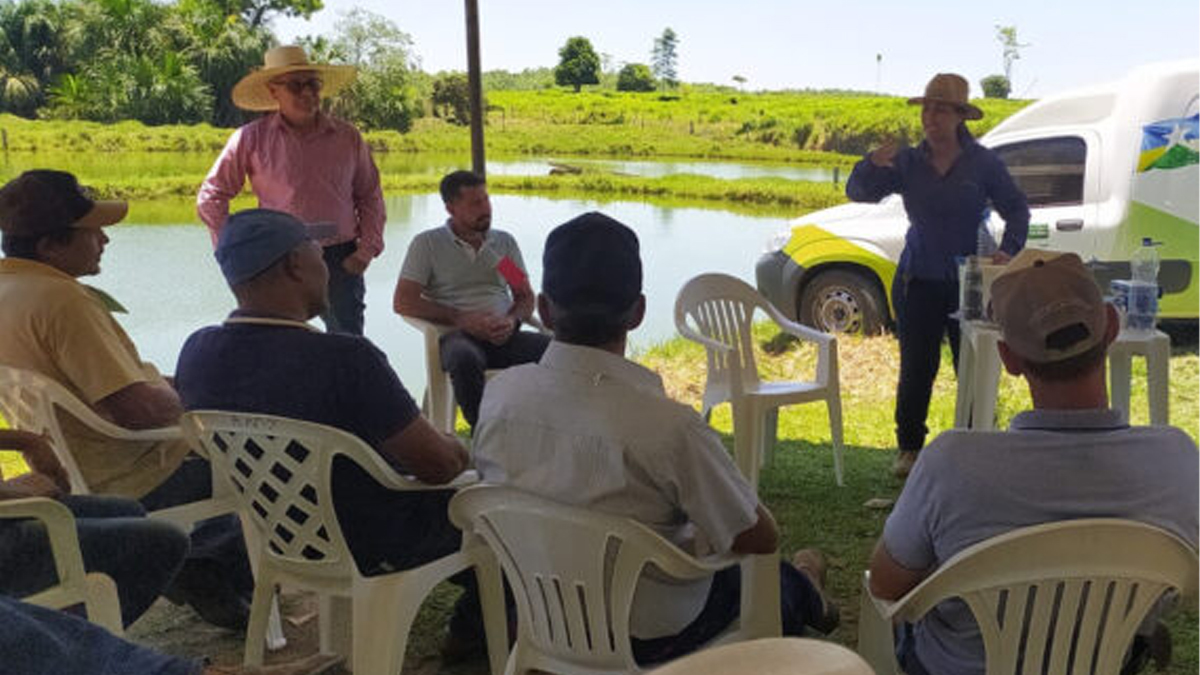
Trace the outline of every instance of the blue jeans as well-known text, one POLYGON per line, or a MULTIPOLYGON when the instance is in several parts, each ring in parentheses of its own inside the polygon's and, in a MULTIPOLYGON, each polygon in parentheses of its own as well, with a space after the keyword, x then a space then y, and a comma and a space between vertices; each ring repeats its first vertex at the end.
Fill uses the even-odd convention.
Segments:
POLYGON ((898 448, 903 451, 919 451, 924 445, 928 430, 926 423, 934 382, 940 365, 942 340, 945 335, 949 340, 955 366, 957 366, 959 349, 959 323, 948 315, 958 310, 958 283, 912 278, 903 273, 897 273, 892 288, 893 303, 896 313, 896 330, 900 345, 900 369, 895 408, 896 435, 898 448))
POLYGON ((324 248, 324 259, 329 272, 328 285, 329 308, 320 316, 328 332, 362 335, 364 330, 365 284, 363 276, 349 273, 343 267, 343 261, 357 250, 357 244, 352 241, 324 248))
POLYGON ((114 636, 104 629, 72 615, 19 602, 0 595, 0 651, 3 655, 0 665, 0 673, 27 675, 199 675, 203 672, 200 664, 159 653, 114 636))
MULTIPOLYGON (((150 606, 175 575, 188 551, 188 538, 182 531, 168 523, 145 518, 145 512, 137 502, 116 497, 98 496, 66 496, 61 501, 76 515, 76 524, 85 570, 107 574, 115 581, 121 606, 123 624, 129 625, 150 606)), ((35 593, 57 583, 57 573, 45 528, 40 522, 32 520, 0 521, 0 594, 21 597, 35 593)))
MULTIPOLYGON (((739 616, 741 593, 741 574, 739 566, 731 566, 717 572, 714 576, 706 603, 700 614, 677 635, 645 640, 631 638, 631 646, 634 657, 640 666, 671 660, 695 651, 722 633, 739 616)), ((806 576, 790 564, 780 560, 782 634, 786 636, 803 636, 808 621, 820 618, 824 611, 824 601, 820 593, 806 576)))

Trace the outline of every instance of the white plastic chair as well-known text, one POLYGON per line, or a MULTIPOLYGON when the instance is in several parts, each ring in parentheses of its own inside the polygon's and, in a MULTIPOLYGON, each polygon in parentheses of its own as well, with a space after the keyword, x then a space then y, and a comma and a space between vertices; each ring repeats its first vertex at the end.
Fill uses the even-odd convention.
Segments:
POLYGON ((725 401, 732 402, 735 458, 741 472, 757 488, 760 466, 772 456, 776 439, 778 409, 783 406, 824 400, 829 413, 836 484, 843 485, 843 435, 836 337, 796 323, 785 317, 748 284, 730 275, 710 273, 697 276, 686 283, 677 296, 675 306, 675 324, 680 335, 704 346, 707 354, 707 376, 701 412, 707 418, 715 406, 725 401), (816 345, 818 357, 814 381, 761 381, 753 352, 752 324, 756 310, 761 310, 786 333, 816 345))
POLYGON ((410 628, 425 597, 439 583, 470 566, 476 569, 493 672, 498 675, 507 651, 507 629, 499 567, 486 546, 465 538, 462 550, 414 569, 371 577, 362 577, 346 544, 332 503, 331 472, 335 456, 347 457, 385 487, 395 490, 445 489, 449 486, 430 486, 399 477, 376 452, 351 433, 318 424, 273 416, 196 410, 181 419, 185 435, 196 446, 203 446, 236 494, 257 574, 247 634, 245 664, 260 666, 268 609, 278 583, 317 591, 320 595, 320 648, 323 653, 334 652, 334 628, 344 632, 347 627, 333 625, 331 596, 349 597, 351 606, 350 646, 353 672, 357 675, 393 675, 400 672, 410 628))
POLYGON ((450 517, 464 532, 483 538, 500 560, 518 606, 518 635, 504 673, 510 675, 536 670, 572 675, 592 675, 642 672, 633 658, 629 638, 630 610, 638 577, 651 564, 669 578, 693 581, 740 562, 742 574, 741 618, 736 629, 717 639, 721 642, 781 635, 778 558, 774 555, 724 556, 700 560, 688 555, 645 526, 632 520, 556 503, 524 492, 492 485, 480 485, 461 490, 450 503, 450 517))
POLYGON ((854 652, 834 642, 807 638, 779 637, 746 641, 703 649, 654 669, 648 675, 812 675, 876 675, 870 666, 854 652))
POLYGON ((894 656, 893 623, 914 623, 939 603, 951 598, 962 598, 979 623, 986 655, 986 672, 990 675, 1025 673, 1109 675, 1119 673, 1125 655, 1140 624, 1161 596, 1173 587, 1188 597, 1195 594, 1198 569, 1196 552, 1176 536, 1147 524, 1117 519, 1084 519, 1049 523, 1014 530, 976 544, 958 553, 899 601, 888 602, 872 597, 865 577, 861 601, 858 650, 881 675, 901 672, 894 656))
MULTIPOLYGON (((409 316, 403 316, 404 320, 422 332, 424 341, 424 353, 427 382, 422 411, 434 427, 447 433, 454 433, 455 428, 457 405, 450 377, 443 369, 440 353, 440 336, 457 329, 452 326, 438 324, 409 316)), ((549 333, 536 317, 532 317, 524 323, 545 334, 549 333)), ((485 376, 489 377, 499 370, 489 370, 485 376)))
POLYGON ((84 604, 88 620, 119 636, 123 634, 119 599, 114 581, 107 575, 100 573, 86 573, 82 559, 74 517, 68 508, 59 502, 44 498, 26 498, 0 502, 0 519, 19 519, 29 518, 41 521, 45 527, 57 572, 58 581, 56 585, 21 599, 25 602, 53 609, 61 609, 80 604, 84 604))
MULTIPOLYGON (((92 492, 77 464, 61 426, 60 415, 66 413, 97 433, 117 441, 149 443, 182 439, 179 426, 142 430, 129 430, 104 419, 60 384, 36 372, 0 364, 0 414, 10 427, 47 435, 58 459, 67 471, 73 494, 88 494, 92 492)), ((149 515, 189 529, 200 520, 234 512, 235 506, 232 497, 220 482, 213 480, 213 498, 158 510, 149 515)))

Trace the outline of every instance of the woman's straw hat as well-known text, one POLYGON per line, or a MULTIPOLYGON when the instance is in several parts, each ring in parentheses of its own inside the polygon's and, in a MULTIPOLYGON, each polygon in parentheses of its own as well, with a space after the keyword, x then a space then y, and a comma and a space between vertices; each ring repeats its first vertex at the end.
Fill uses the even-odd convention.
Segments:
POLYGON ((930 80, 926 87, 924 96, 909 98, 908 103, 912 105, 920 105, 927 101, 947 103, 956 107, 964 116, 968 120, 977 120, 983 118, 983 111, 969 102, 969 85, 966 79, 957 74, 939 73, 930 80))
POLYGON ((232 93, 232 101, 239 108, 250 111, 266 111, 275 110, 278 106, 276 101, 271 96, 267 86, 269 81, 281 75, 296 71, 314 71, 322 78, 322 95, 327 96, 335 93, 353 81, 357 70, 352 66, 319 64, 309 63, 304 50, 298 46, 280 46, 268 50, 264 56, 264 66, 243 77, 234 87, 232 93))

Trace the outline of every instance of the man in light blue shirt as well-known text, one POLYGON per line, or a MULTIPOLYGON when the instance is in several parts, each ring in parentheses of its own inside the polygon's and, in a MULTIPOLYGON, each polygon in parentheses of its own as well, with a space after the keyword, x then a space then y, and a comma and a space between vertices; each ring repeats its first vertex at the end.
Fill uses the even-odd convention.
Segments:
MULTIPOLYGON (((1093 517, 1128 518, 1164 528, 1195 546, 1198 538, 1197 447, 1190 437, 1173 427, 1130 427, 1107 403, 1105 355, 1119 328, 1115 310, 1103 301, 1092 274, 1076 255, 1026 249, 1015 258, 992 285, 992 311, 1001 328, 1000 356, 1008 372, 1027 379, 1035 409, 1015 416, 1008 432, 949 431, 939 436, 920 455, 875 549, 870 565, 872 594, 892 601, 904 595, 956 553, 973 544, 1017 528, 1046 522, 1093 517)), ((903 635, 898 648, 901 665, 909 675, 983 674, 984 650, 979 630, 965 604, 950 600, 936 607, 903 635)))

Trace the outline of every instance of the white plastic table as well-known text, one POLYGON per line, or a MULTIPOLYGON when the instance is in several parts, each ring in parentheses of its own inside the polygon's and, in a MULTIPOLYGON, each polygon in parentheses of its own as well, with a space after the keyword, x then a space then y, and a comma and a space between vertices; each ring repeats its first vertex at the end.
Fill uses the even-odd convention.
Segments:
MULTIPOLYGON (((955 428, 993 430, 1000 369, 1000 362, 996 345, 1000 338, 998 326, 992 322, 960 320, 960 351, 955 419, 955 428)), ((1156 425, 1168 424, 1169 361, 1170 349, 1169 336, 1157 330, 1150 335, 1134 335, 1122 331, 1109 349, 1110 406, 1122 411, 1125 419, 1129 420, 1132 355, 1140 355, 1147 360, 1147 382, 1150 423, 1156 425)))

